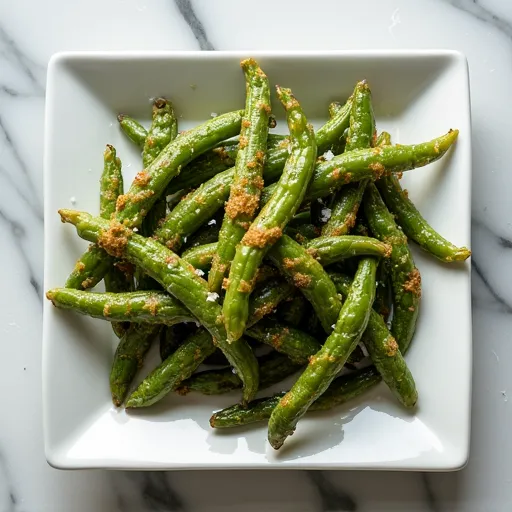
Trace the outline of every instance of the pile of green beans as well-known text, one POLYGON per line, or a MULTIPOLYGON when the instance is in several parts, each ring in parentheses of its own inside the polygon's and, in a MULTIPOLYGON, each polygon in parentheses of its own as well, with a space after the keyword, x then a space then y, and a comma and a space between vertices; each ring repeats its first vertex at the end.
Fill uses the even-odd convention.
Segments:
POLYGON ((124 193, 121 161, 113 145, 107 145, 99 188, 100 216, 71 210, 59 210, 62 222, 74 225, 79 236, 92 244, 78 260, 63 288, 53 288, 45 294, 55 307, 108 321, 119 340, 109 377, 113 404, 130 408, 149 407, 170 393, 218 395, 230 392, 242 393, 239 403, 211 415, 212 428, 240 427, 255 422, 268 422, 268 438, 272 448, 279 449, 307 411, 329 409, 357 397, 382 381, 404 408, 415 408, 420 395, 405 358, 415 332, 421 301, 421 276, 408 245, 411 240, 442 263, 456 265, 470 257, 470 250, 447 241, 423 218, 399 183, 402 172, 425 166, 441 158, 457 140, 458 131, 453 129, 433 140, 409 146, 392 144, 388 132, 377 134, 370 87, 365 80, 357 83, 347 102, 325 105, 330 119, 315 132, 293 91, 277 85, 277 97, 284 110, 288 132, 285 136, 269 133, 276 123, 271 110, 269 80, 254 58, 241 61, 247 97, 243 109, 223 114, 181 134, 172 103, 164 98, 154 99, 151 125, 147 128, 128 115, 118 114, 119 128, 142 152, 141 170, 124 193), (161 363, 134 389, 133 383, 154 340, 160 341, 161 363), (288 391, 255 400, 257 391, 277 384, 287 378, 294 379, 288 391), (88 291, 104 279, 105 292, 88 291))

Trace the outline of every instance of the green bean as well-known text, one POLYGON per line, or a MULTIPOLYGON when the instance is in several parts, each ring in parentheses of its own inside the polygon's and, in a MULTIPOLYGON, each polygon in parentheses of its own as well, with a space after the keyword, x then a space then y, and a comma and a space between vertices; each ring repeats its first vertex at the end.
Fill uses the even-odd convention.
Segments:
POLYGON ((117 157, 115 148, 111 145, 107 145, 104 154, 104 167, 100 181, 100 216, 105 219, 110 219, 115 212, 116 208, 117 197, 123 193, 123 179, 121 169, 121 160, 117 157))
POLYGON ((172 140, 176 138, 178 131, 177 120, 173 110, 172 104, 164 98, 158 98, 154 100, 152 110, 152 123, 148 134, 146 137, 143 149, 143 164, 146 169, 151 164, 172 140))
POLYGON ((77 261, 73 270, 67 279, 65 283, 66 288, 84 290, 95 287, 101 281, 109 270, 113 266, 115 259, 109 256, 100 248, 95 244, 90 244, 87 250, 77 261))
POLYGON ((56 288, 48 291, 46 296, 58 309, 70 309, 80 314, 113 322, 149 323, 171 325, 182 322, 195 321, 194 316, 175 298, 163 292, 153 291, 141 291, 118 293, 96 293, 64 288, 56 288))
MULTIPOLYGON (((239 147, 239 139, 235 138, 223 142, 194 160, 183 169, 181 174, 171 181, 166 190, 167 195, 172 194, 182 189, 186 189, 195 188, 218 174, 227 170, 232 173, 239 147)), ((283 146, 287 146, 287 141, 285 136, 273 134, 269 134, 267 141, 267 151, 270 156, 275 151, 281 151, 283 146)), ((270 178, 266 176, 267 182, 270 178)))
MULTIPOLYGON (((116 151, 113 146, 107 145, 104 155, 104 167, 100 182, 100 216, 105 219, 110 219, 115 212, 117 197, 123 193, 123 178, 121 170, 121 161, 116 155, 116 151)), ((104 276, 105 290, 113 293, 133 291, 133 274, 124 270, 122 263, 120 266, 116 261, 104 276)), ((129 326, 125 323, 112 323, 112 329, 118 338, 122 338, 129 326)), ((110 259, 105 252, 104 257, 110 259)))
POLYGON ((194 233, 210 219, 214 216, 217 211, 223 206, 229 195, 230 187, 233 178, 232 174, 224 173, 220 173, 184 198, 180 202, 167 216, 163 223, 155 233, 157 240, 165 245, 172 250, 179 250, 186 239, 194 233))
POLYGON ((217 242, 199 246, 189 249, 182 254, 182 258, 189 263, 194 267, 204 272, 208 271, 211 265, 212 260, 215 253, 217 249, 217 242))
POLYGON ((465 247, 457 247, 443 237, 436 231, 429 224, 422 216, 408 197, 406 190, 403 190, 397 177, 393 176, 389 176, 381 179, 377 184, 379 190, 385 203, 408 238, 413 240, 422 248, 440 260, 445 262, 464 261, 471 255, 471 251, 465 247))
POLYGON ((304 332, 291 326, 280 323, 273 318, 268 317, 261 320, 246 331, 245 334, 253 339, 271 346, 278 352, 285 354, 294 362, 298 364, 305 364, 309 357, 313 356, 320 348, 320 344, 316 339, 304 332))
POLYGON ((163 362, 166 359, 181 345, 187 336, 196 330, 195 324, 191 323, 178 323, 173 325, 164 325, 160 331, 159 342, 159 347, 160 357, 163 362), (190 329, 192 325, 194 329, 190 329))
POLYGON ((247 328, 260 321, 263 317, 268 315, 274 311, 279 304, 293 293, 294 287, 281 279, 276 278, 266 281, 257 288, 251 296, 249 302, 247 328))
POLYGON ((113 403, 118 407, 122 404, 126 396, 129 387, 146 354, 149 349, 154 338, 157 336, 160 329, 160 325, 150 324, 145 324, 138 325, 132 324, 128 329, 118 344, 111 369, 110 378, 110 387, 113 403))
POLYGON ((321 349, 309 360, 309 364, 288 393, 281 399, 271 414, 268 429, 268 438, 271 445, 274 449, 279 449, 283 444, 286 438, 294 432, 296 424, 312 404, 329 386, 344 365, 348 356, 356 347, 367 325, 375 293, 376 260, 369 258, 365 258, 360 261, 358 269, 346 300, 341 310, 333 332, 327 339, 321 349))
MULTIPOLYGON (((368 367, 350 374, 336 378, 322 395, 309 407, 308 411, 321 411, 331 409, 359 396, 380 382, 381 378, 374 367, 368 367)), ((262 421, 267 421, 285 393, 279 393, 273 396, 254 400, 246 409, 237 404, 213 414, 210 420, 211 428, 225 428, 242 426, 262 421)))
MULTIPOLYGON (((214 257, 208 280, 209 289, 214 292, 220 292, 224 278, 230 264, 234 257, 237 244, 242 240, 249 225, 253 220, 259 207, 260 196, 263 185, 263 168, 265 161, 268 132, 268 122, 270 111, 270 92, 268 79, 254 59, 248 59, 240 62, 245 75, 247 95, 246 99, 245 112, 240 135, 240 145, 236 160, 233 180, 228 201, 225 207, 225 213, 220 232, 217 252, 214 257)), ((233 337, 227 324, 228 339, 236 339, 240 336, 233 337)))
POLYGON ((326 266, 350 257, 357 256, 362 256, 389 257, 391 253, 391 246, 374 238, 350 235, 343 236, 322 236, 310 241, 305 244, 306 249, 322 266, 326 266))
POLYGON ((180 347, 156 368, 141 382, 137 388, 128 398, 126 404, 126 408, 137 408, 150 406, 163 398, 166 394, 175 389, 185 380, 190 377, 195 370, 207 356, 213 353, 215 349, 215 345, 212 341, 212 337, 206 329, 199 329, 198 331, 187 338, 180 347))
POLYGON ((243 398, 244 402, 250 402, 258 388, 258 369, 256 360, 249 346, 243 338, 231 344, 227 343, 227 336, 221 320, 221 307, 217 304, 215 295, 208 292, 207 283, 194 273, 194 269, 175 254, 154 240, 143 237, 133 232, 114 219, 110 223, 100 218, 93 217, 86 213, 69 210, 60 210, 61 219, 65 222, 75 225, 79 236, 98 244, 113 256, 122 257, 140 267, 163 286, 165 290, 181 302, 213 336, 215 343, 224 353, 244 383, 243 398))
POLYGON ((214 118, 182 134, 169 144, 165 148, 146 170, 138 172, 128 192, 119 198, 117 204, 117 219, 128 227, 140 227, 142 220, 171 180, 180 173, 182 167, 201 154, 211 148, 220 141, 237 134, 240 129, 243 111, 235 111, 214 118))
MULTIPOLYGON (((372 105, 370 88, 365 80, 357 84, 354 90, 350 124, 346 141, 345 151, 350 151, 370 148, 376 141, 375 122, 372 105)), ((342 188, 336 195, 329 220, 322 229, 322 235, 327 236, 347 235, 355 223, 356 217, 368 179, 365 179, 356 184, 350 184, 342 188)))
POLYGON ((316 166, 311 183, 306 194, 306 199, 312 199, 329 195, 345 184, 366 179, 376 180, 387 174, 405 171, 424 166, 441 158, 455 141, 458 135, 458 130, 450 130, 447 134, 427 142, 408 146, 404 145, 386 146, 347 152, 335 157, 328 161, 322 162, 316 166))
POLYGON ((121 128, 123 132, 127 135, 130 140, 134 143, 142 150, 148 133, 146 129, 139 123, 134 119, 124 114, 119 114, 117 117, 121 128))
MULTIPOLYGON (((216 395, 223 394, 242 387, 241 381, 237 375, 233 373, 231 368, 224 368, 219 370, 208 370, 197 373, 182 383, 177 392, 183 395, 193 391, 208 395, 216 395)), ((295 364, 286 356, 276 352, 272 352, 258 358, 260 373, 260 390, 273 385, 281 381, 296 372, 300 367, 300 365, 295 364)))
POLYGON ((421 293, 421 278, 419 270, 415 266, 413 258, 407 243, 407 238, 396 224, 392 215, 388 210, 374 184, 369 184, 366 190, 363 201, 364 211, 372 231, 376 237, 392 246, 392 252, 390 258, 390 268, 394 299, 394 310, 391 331, 398 343, 401 352, 406 352, 415 330, 419 309, 421 293))
POLYGON ((315 260, 306 250, 306 249, 286 235, 283 235, 268 253, 270 260, 276 265, 286 278, 299 288, 312 305, 325 331, 330 334, 338 317, 341 307, 341 301, 332 282, 320 263, 315 260))
POLYGON ((249 295, 253 287, 253 283, 257 270, 271 246, 281 237, 283 230, 294 215, 302 202, 307 185, 311 177, 316 157, 316 147, 313 129, 308 123, 300 105, 290 90, 277 86, 277 94, 287 113, 287 120, 290 133, 290 154, 274 193, 268 202, 262 209, 243 237, 236 250, 229 275, 228 285, 223 307, 224 321, 229 339, 236 340, 244 333, 248 315, 249 295))
MULTIPOLYGON (((381 315, 375 311, 375 304, 370 314, 367 327, 362 338, 365 345, 375 366, 381 375, 384 381, 395 396, 405 407, 412 407, 417 403, 418 395, 413 377, 398 347, 396 340, 389 331, 381 315)), ((347 276, 330 274, 339 292, 346 296, 350 291, 351 279, 347 276)))

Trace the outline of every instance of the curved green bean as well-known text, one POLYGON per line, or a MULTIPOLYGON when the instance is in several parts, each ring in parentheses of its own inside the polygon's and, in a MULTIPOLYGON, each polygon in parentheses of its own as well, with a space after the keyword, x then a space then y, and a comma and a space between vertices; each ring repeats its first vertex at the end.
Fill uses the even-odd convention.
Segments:
POLYGON ((195 317, 175 298, 163 292, 153 291, 139 291, 120 293, 112 293, 108 292, 102 293, 88 292, 65 288, 50 289, 46 294, 47 299, 51 301, 54 306, 60 309, 69 309, 83 315, 114 322, 148 323, 172 325, 176 323, 196 321, 195 317))
MULTIPOLYGON (((221 292, 222 284, 235 253, 237 244, 242 240, 259 207, 260 197, 263 186, 263 168, 265 161, 268 132, 268 123, 270 111, 270 92, 268 79, 254 59, 245 59, 241 64, 245 76, 247 93, 244 118, 242 122, 239 150, 236 160, 233 180, 228 201, 225 207, 225 213, 220 232, 217 252, 214 256, 212 267, 208 276, 208 283, 210 291, 221 292)), ((228 327, 228 339, 236 339, 232 335, 228 327)))
POLYGON ((367 325, 375 294, 375 280, 377 264, 375 259, 367 258, 361 260, 346 300, 341 310, 333 332, 327 339, 321 349, 309 360, 309 364, 288 393, 281 399, 273 411, 269 420, 268 433, 269 442, 274 449, 279 449, 283 444, 286 438, 294 432, 296 424, 315 400, 325 391, 342 368, 351 352, 355 349, 367 325))
POLYGON ((80 237, 97 243, 113 256, 122 257, 140 267, 163 286, 165 290, 179 300, 211 333, 217 346, 221 349, 244 383, 243 396, 244 402, 250 402, 258 388, 258 370, 256 358, 248 344, 242 339, 230 344, 227 340, 227 336, 221 318, 221 307, 216 301, 218 297, 208 292, 207 283, 196 274, 192 266, 154 240, 143 237, 133 232, 115 220, 109 222, 86 213, 69 210, 59 210, 62 221, 74 225, 80 237))
POLYGON ((276 351, 286 355, 294 362, 298 364, 303 364, 307 363, 308 359, 316 353, 320 349, 321 345, 316 339, 304 332, 291 326, 280 323, 274 319, 268 317, 261 320, 246 331, 245 335, 273 347, 276 351))
POLYGON ((391 253, 391 246, 376 239, 368 237, 349 235, 343 236, 321 236, 306 243, 305 246, 310 255, 320 262, 323 267, 340 261, 348 257, 361 256, 372 256, 389 258, 391 253))
POLYGON ((126 403, 126 408, 137 408, 150 406, 160 400, 171 391, 175 389, 185 380, 190 377, 195 370, 202 362, 207 357, 215 351, 215 346, 212 340, 211 334, 205 329, 199 329, 198 331, 187 338, 180 347, 148 375, 130 395, 126 403))
POLYGON ((134 324, 129 327, 123 337, 121 338, 115 353, 110 375, 110 387, 112 399, 115 406, 119 407, 123 403, 131 383, 136 373, 141 366, 145 356, 150 347, 153 340, 158 334, 161 325, 149 324, 145 324, 138 325, 134 324))
MULTIPOLYGON (((396 340, 389 331, 382 317, 375 309, 375 303, 374 308, 370 313, 367 327, 362 337, 363 342, 369 353, 373 363, 389 388, 402 405, 409 408, 414 407, 418 399, 418 395, 413 377, 398 347, 396 340)), ((330 274, 339 292, 346 296, 350 292, 351 278, 338 274, 330 274)))
MULTIPOLYGON (((326 391, 311 404, 308 411, 321 411, 331 409, 361 395, 381 381, 381 377, 374 367, 366 368, 334 379, 326 391)), ((242 426, 262 421, 267 421, 285 393, 279 393, 273 396, 255 400, 249 404, 247 408, 243 408, 238 404, 214 413, 209 421, 212 428, 226 428, 242 426)))
POLYGON ((313 129, 308 123, 300 105, 290 90, 277 86, 277 94, 286 111, 288 125, 290 132, 290 154, 273 195, 254 220, 237 247, 229 275, 228 285, 223 307, 224 321, 229 340, 237 340, 244 332, 248 316, 249 293, 251 293, 256 272, 268 250, 281 236, 284 229, 301 204, 314 167, 316 156, 316 146, 313 129))
POLYGON ((164 98, 158 98, 154 100, 152 110, 152 123, 149 131, 146 137, 143 149, 143 164, 146 169, 165 148, 170 142, 176 138, 178 131, 177 120, 173 110, 172 104, 164 98))
POLYGON ((407 242, 407 238, 396 224, 392 215, 387 208, 374 184, 369 184, 367 188, 363 199, 364 211, 371 229, 376 237, 392 246, 392 250, 390 258, 390 269, 394 300, 394 308, 391 331, 398 343, 401 352, 406 352, 415 330, 419 309, 421 293, 421 278, 420 273, 415 264, 407 242))
POLYGON ((146 129, 139 123, 134 119, 127 115, 123 114, 119 114, 117 117, 118 121, 123 132, 127 135, 130 140, 134 143, 142 150, 148 133, 146 129))
POLYGON ((365 179, 376 180, 387 174, 406 171, 427 165, 441 158, 456 140, 458 135, 458 130, 450 130, 447 134, 427 142, 409 146, 403 145, 386 146, 346 152, 327 161, 319 163, 315 169, 311 183, 306 194, 306 199, 312 199, 326 196, 336 191, 345 184, 365 179))
POLYGON ((406 190, 403 190, 397 177, 393 176, 384 177, 376 183, 385 203, 408 238, 414 241, 425 250, 440 260, 445 262, 464 261, 471 255, 471 251, 465 247, 458 247, 447 240, 431 227, 414 205, 408 197, 406 190))

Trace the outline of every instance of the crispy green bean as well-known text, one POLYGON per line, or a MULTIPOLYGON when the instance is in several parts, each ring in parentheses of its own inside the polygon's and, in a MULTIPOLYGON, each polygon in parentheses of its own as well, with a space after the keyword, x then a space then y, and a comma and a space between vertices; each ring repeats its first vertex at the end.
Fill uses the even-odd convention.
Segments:
MULTIPOLYGON (((268 122, 270 111, 270 91, 267 77, 254 59, 246 59, 240 63, 245 75, 247 93, 244 118, 242 122, 239 151, 237 155, 233 180, 228 201, 225 207, 225 213, 220 232, 217 252, 214 256, 212 267, 208 276, 208 284, 210 290, 217 293, 221 291, 223 280, 234 257, 237 244, 242 240, 249 225, 253 220, 259 207, 260 195, 264 184, 262 177, 266 154, 268 131, 268 122)), ((229 324, 226 324, 229 339, 238 339, 230 331, 229 324)))
POLYGON ((134 119, 124 114, 119 114, 117 117, 118 121, 123 132, 127 135, 130 140, 134 143, 142 150, 148 133, 146 129, 139 123, 134 119))
POLYGON ((195 321, 195 317, 175 298, 163 292, 142 290, 122 293, 96 293, 64 288, 50 289, 46 294, 47 299, 51 301, 56 308, 63 309, 70 309, 80 314, 113 322, 149 323, 172 325, 176 323, 195 321))
MULTIPOLYGON (((326 391, 311 404, 308 411, 321 411, 331 409, 361 395, 381 381, 381 377, 374 367, 366 368, 334 379, 326 391)), ((238 404, 214 413, 209 421, 212 428, 227 428, 247 425, 252 423, 266 421, 270 418, 273 411, 286 393, 279 393, 273 396, 255 400, 249 404, 247 408, 243 408, 238 404)))
MULTIPOLYGON (((216 395, 223 394, 242 387, 241 381, 237 375, 233 373, 231 368, 224 368, 222 369, 208 370, 197 373, 182 383, 177 392, 183 395, 193 391, 208 395, 216 395)), ((273 385, 281 381, 296 372, 301 367, 293 362, 286 356, 276 352, 272 352, 258 358, 260 373, 260 390, 273 385)))
POLYGON ((110 378, 110 387, 113 403, 118 407, 122 404, 126 396, 129 387, 146 354, 149 349, 154 338, 157 336, 160 329, 160 325, 150 324, 145 324, 138 325, 132 324, 128 329, 118 344, 111 369, 110 378))
MULTIPOLYGON (((354 90, 350 121, 344 151, 350 151, 369 148, 374 145, 376 133, 375 128, 375 121, 371 98, 371 92, 368 83, 364 80, 357 83, 354 90)), ((357 214, 368 179, 364 179, 357 183, 345 185, 335 196, 329 220, 322 228, 322 236, 340 236, 348 234, 354 226, 357 214)))
POLYGON ((224 321, 229 339, 236 340, 244 333, 248 315, 249 293, 251 293, 256 272, 268 250, 281 236, 285 227, 296 212, 302 202, 306 188, 312 175, 316 157, 316 146, 313 129, 308 123, 300 105, 290 90, 277 86, 277 94, 286 111, 288 125, 290 132, 290 154, 273 195, 254 220, 237 247, 229 275, 227 290, 223 307, 224 321))
POLYGON ((150 406, 160 400, 171 391, 175 389, 185 380, 190 377, 195 370, 207 356, 213 353, 215 349, 211 334, 205 329, 199 329, 198 331, 187 338, 182 345, 156 368, 141 382, 137 388, 128 398, 126 404, 126 408, 137 408, 150 406))
POLYGON ((261 320, 246 331, 245 335, 271 346, 278 352, 285 354, 294 362, 298 364, 303 364, 307 363, 309 357, 313 356, 320 349, 321 345, 316 339, 304 332, 289 325, 282 324, 273 318, 268 317, 261 320))
POLYGON ((330 333, 338 317, 342 302, 338 296, 334 285, 320 263, 309 254, 306 249, 286 235, 283 235, 279 241, 272 247, 268 254, 271 261, 276 265, 286 278, 298 288, 311 303, 326 332, 330 333))
POLYGON ((243 400, 247 403, 253 398, 258 388, 258 371, 257 362, 251 349, 244 339, 229 344, 221 318, 221 308, 216 301, 218 297, 208 292, 207 283, 194 273, 194 269, 175 254, 154 240, 143 237, 133 232, 114 219, 110 223, 100 218, 94 217, 86 213, 69 210, 59 210, 63 222, 74 224, 80 237, 98 244, 113 256, 125 258, 142 269, 162 285, 164 289, 180 301, 211 333, 217 346, 222 350, 244 383, 243 400))
POLYGON ((387 208, 374 184, 368 184, 363 201, 365 215, 372 231, 376 237, 392 246, 392 250, 390 258, 390 268, 394 299, 394 307, 391 331, 398 343, 401 352, 406 352, 415 330, 419 309, 421 293, 421 278, 420 273, 415 264, 407 242, 407 238, 396 224, 392 215, 387 208))
POLYGON ((329 265, 350 257, 357 256, 362 256, 389 257, 391 253, 391 246, 374 238, 350 235, 343 236, 321 236, 306 243, 305 246, 310 255, 314 257, 323 266, 329 265))
POLYGON ((361 260, 346 300, 341 310, 333 332, 328 338, 320 350, 309 360, 309 364, 288 393, 282 398, 272 412, 269 422, 268 431, 268 438, 271 445, 274 449, 279 449, 283 444, 286 438, 294 432, 297 422, 307 411, 316 398, 322 395, 342 368, 351 352, 355 349, 367 325, 375 293, 375 280, 377 264, 376 260, 371 258, 365 258, 361 260))
POLYGON ((406 171, 427 165, 441 158, 456 140, 458 135, 458 130, 450 130, 447 134, 427 142, 409 146, 403 145, 386 146, 347 152, 335 157, 328 161, 322 162, 316 166, 311 183, 306 194, 307 200, 326 196, 336 191, 345 184, 362 180, 366 178, 376 180, 387 174, 406 171))
POLYGON ((158 98, 154 100, 152 110, 152 123, 144 144, 142 157, 144 167, 147 168, 152 163, 171 141, 176 138, 178 131, 177 120, 173 110, 172 104, 164 98, 158 98))
MULTIPOLYGON (((375 302, 374 307, 370 314, 367 327, 363 335, 362 339, 375 366, 381 375, 384 381, 398 400, 406 407, 412 407, 417 403, 418 395, 413 377, 398 347, 396 340, 389 331, 382 317, 375 309, 375 302)), ((349 292, 352 280, 347 276, 340 274, 330 274, 339 292, 346 296, 349 292)))
POLYGON ((383 177, 383 178, 377 182, 377 186, 385 203, 408 238, 414 241, 425 250, 437 258, 444 262, 464 261, 471 255, 471 251, 465 247, 458 247, 447 240, 431 227, 414 205, 412 201, 408 198, 407 191, 403 190, 397 177, 393 176, 383 177))
POLYGON ((73 270, 65 282, 65 286, 72 289, 85 290, 92 288, 102 280, 107 272, 113 266, 115 259, 109 256, 100 248, 95 244, 90 244, 87 250, 77 261, 73 270))

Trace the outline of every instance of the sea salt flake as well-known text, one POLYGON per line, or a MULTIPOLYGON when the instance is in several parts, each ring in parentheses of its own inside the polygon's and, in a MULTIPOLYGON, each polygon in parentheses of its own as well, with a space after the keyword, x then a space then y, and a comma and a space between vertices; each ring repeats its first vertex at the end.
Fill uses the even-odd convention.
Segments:
POLYGON ((325 160, 328 161, 332 160, 334 157, 333 151, 329 150, 323 154, 325 160))
POLYGON ((219 298, 219 294, 215 292, 208 292, 206 300, 210 302, 214 302, 219 298))
POLYGON ((212 225, 216 225, 216 221, 215 219, 211 219, 207 224, 211 226, 212 225))
POLYGON ((194 271, 196 275, 200 276, 200 277, 204 275, 206 273, 200 269, 195 269, 194 271))

